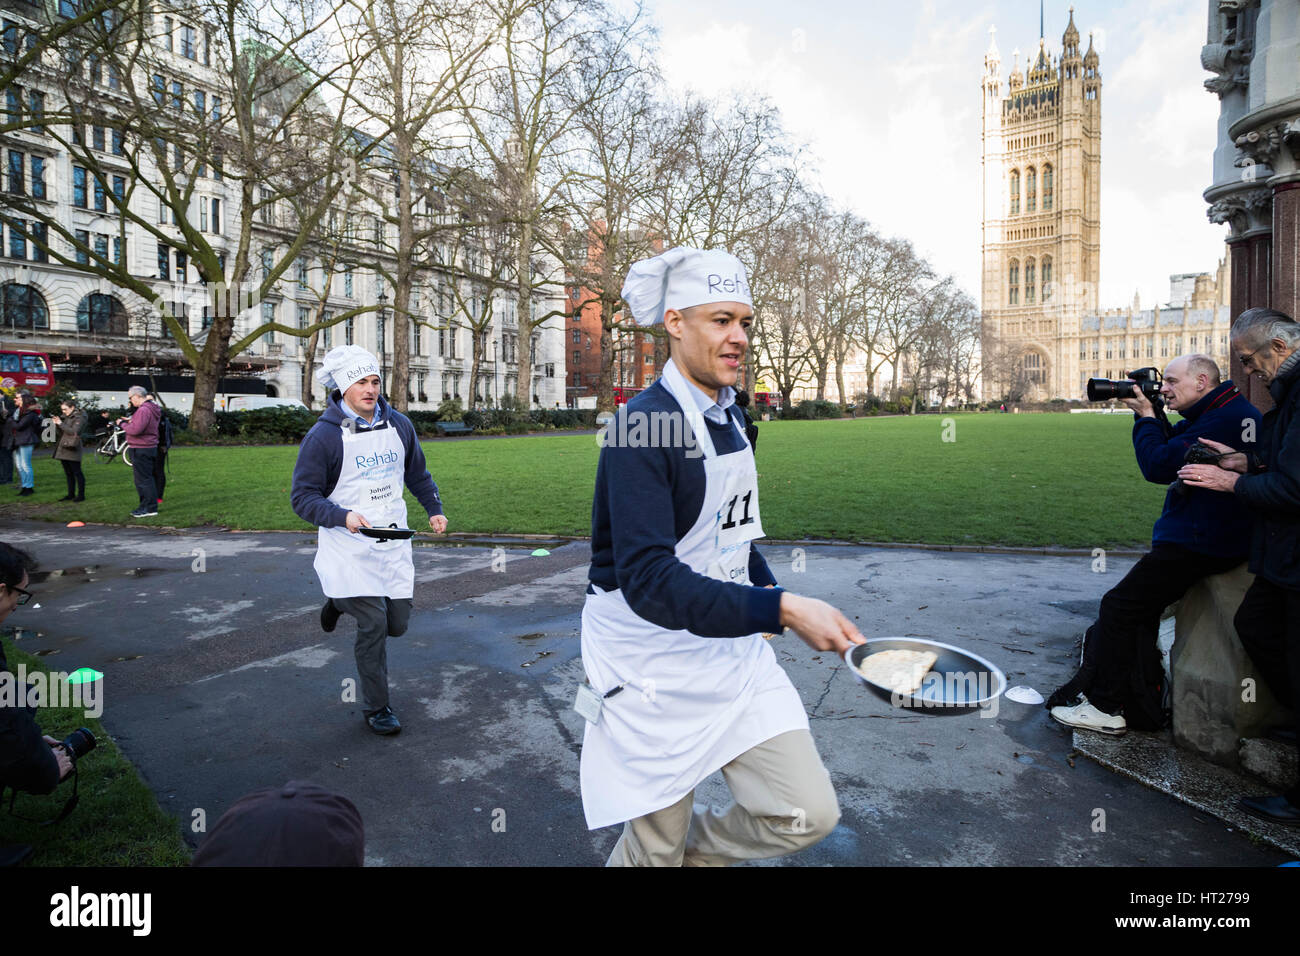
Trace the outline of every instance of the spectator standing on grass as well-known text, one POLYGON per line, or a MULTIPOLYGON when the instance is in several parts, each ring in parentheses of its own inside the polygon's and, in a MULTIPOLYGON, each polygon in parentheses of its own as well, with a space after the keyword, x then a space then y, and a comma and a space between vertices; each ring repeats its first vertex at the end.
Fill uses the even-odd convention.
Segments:
POLYGON ((14 447, 14 430, 16 405, 5 392, 0 391, 0 486, 13 483, 14 471, 13 451, 14 447))
POLYGON ((156 498, 156 503, 162 506, 166 481, 166 471, 167 457, 172 441, 172 430, 164 408, 155 395, 149 393, 147 400, 159 407, 157 456, 155 462, 154 475, 156 498))
POLYGON ((20 486, 19 496, 28 496, 34 494, 34 471, 32 465, 32 452, 38 442, 41 422, 41 409, 30 391, 25 389, 18 392, 15 400, 18 407, 14 419, 14 443, 12 456, 14 467, 20 478, 20 486))
POLYGON ((148 391, 140 386, 132 386, 128 392, 128 400, 134 410, 130 416, 118 420, 124 429, 131 454, 134 483, 139 497, 139 506, 131 513, 131 517, 140 518, 158 515, 158 498, 154 476, 157 454, 159 419, 161 415, 161 407, 147 400, 148 391))
POLYGON ((751 402, 750 394, 745 389, 737 389, 735 393, 735 402, 743 418, 745 434, 752 450, 756 451, 756 446, 759 430, 749 410, 751 402))
POLYGON ((86 421, 86 414, 76 407, 75 403, 69 400, 61 403, 62 415, 53 417, 52 421, 57 426, 59 435, 53 457, 61 462, 67 483, 67 493, 60 501, 84 501, 85 479, 81 464, 83 451, 81 433, 86 421))
MULTIPOLYGON (((1265 684, 1293 711, 1294 725, 1281 733, 1300 749, 1300 324, 1276 309, 1254 308, 1239 314, 1231 329, 1231 348, 1238 354, 1242 367, 1266 384, 1276 405, 1264 417, 1253 449, 1238 442, 1212 443, 1218 452, 1243 451, 1221 459, 1219 465, 1187 465, 1178 473, 1188 485, 1229 493, 1246 508, 1253 521, 1249 568, 1256 575, 1233 620, 1240 640, 1265 684)), ((1300 826, 1300 780, 1283 794, 1242 798, 1238 806, 1253 815, 1287 825, 1300 826)))

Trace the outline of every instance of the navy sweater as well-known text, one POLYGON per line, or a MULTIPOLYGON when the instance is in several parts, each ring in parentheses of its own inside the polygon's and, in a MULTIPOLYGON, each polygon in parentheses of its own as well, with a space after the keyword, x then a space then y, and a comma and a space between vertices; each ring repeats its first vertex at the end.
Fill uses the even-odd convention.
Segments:
MULTIPOLYGON (((303 439, 293 474, 291 501, 294 512, 306 522, 323 527, 342 527, 346 525, 347 510, 328 500, 338 481, 342 464, 343 442, 341 425, 346 416, 340 405, 341 393, 335 389, 330 397, 327 409, 303 439)), ((443 513, 438 490, 427 469, 425 458, 413 425, 407 417, 394 410, 380 397, 378 402, 374 429, 396 428, 405 447, 405 464, 404 483, 431 517, 443 513)))
MULTIPOLYGON (((1158 484, 1172 484, 1184 462, 1187 449, 1201 436, 1238 449, 1252 450, 1253 445, 1243 445, 1243 435, 1258 433, 1261 413, 1239 393, 1231 382, 1224 382, 1182 413, 1182 420, 1173 426, 1171 438, 1166 439, 1155 418, 1138 418, 1134 425, 1132 437, 1139 467, 1145 479, 1158 484)), ((1172 543, 1200 553, 1246 559, 1250 542, 1250 518, 1237 495, 1204 489, 1186 487, 1180 492, 1171 488, 1167 493, 1162 514, 1153 527, 1153 542, 1172 543)))
MULTIPOLYGON (((704 456, 688 457, 685 447, 618 447, 607 445, 600 452, 592 511, 592 558, 588 580, 604 590, 619 589, 637 616, 670 630, 685 629, 704 637, 738 637, 760 632, 780 632, 780 588, 765 588, 776 581, 756 547, 751 546, 749 568, 750 585, 719 581, 697 573, 676 557, 674 548, 696 522, 705 494, 704 456)), ((639 394, 617 413, 621 417, 633 412, 649 415, 656 412, 682 413, 680 407, 661 381, 639 394)), ((724 426, 705 420, 717 454, 744 453, 747 445, 731 420, 740 420, 734 405, 724 426)), ((620 423, 617 419, 609 425, 611 434, 619 434, 620 423)))

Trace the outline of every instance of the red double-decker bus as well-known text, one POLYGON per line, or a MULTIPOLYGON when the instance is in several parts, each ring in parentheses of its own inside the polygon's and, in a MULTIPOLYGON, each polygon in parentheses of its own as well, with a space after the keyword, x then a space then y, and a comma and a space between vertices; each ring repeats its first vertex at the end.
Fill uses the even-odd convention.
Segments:
POLYGON ((614 400, 616 407, 625 404, 642 390, 641 388, 616 386, 613 388, 614 400))
POLYGON ((13 350, 0 350, 0 386, 19 390, 27 389, 36 397, 44 397, 54 386, 55 380, 49 356, 44 353, 13 350))

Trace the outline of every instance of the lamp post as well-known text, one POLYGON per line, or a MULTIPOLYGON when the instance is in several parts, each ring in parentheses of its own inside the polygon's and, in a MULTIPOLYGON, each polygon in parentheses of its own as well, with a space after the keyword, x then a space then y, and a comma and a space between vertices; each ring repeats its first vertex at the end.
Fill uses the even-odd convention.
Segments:
POLYGON ((381 372, 382 387, 386 388, 388 384, 387 379, 385 360, 385 339, 387 319, 387 310, 386 306, 388 298, 381 285, 377 297, 379 306, 377 331, 378 349, 381 372))
POLYGON ((499 343, 495 337, 492 341, 493 356, 492 385, 492 394, 494 405, 499 407, 499 402, 497 397, 499 393, 496 380, 497 374, 498 351, 499 343))

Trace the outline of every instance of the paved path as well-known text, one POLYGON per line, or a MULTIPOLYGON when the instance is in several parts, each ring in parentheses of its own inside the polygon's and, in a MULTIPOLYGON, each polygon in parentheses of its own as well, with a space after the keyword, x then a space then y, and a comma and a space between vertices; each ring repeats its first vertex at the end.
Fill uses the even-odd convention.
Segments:
MULTIPOLYGON (((49 576, 33 584, 40 607, 20 607, 5 624, 21 628, 20 646, 61 671, 89 665, 106 673, 104 723, 167 808, 187 828, 196 807, 212 822, 240 795, 255 788, 304 777, 338 789, 355 802, 365 818, 369 864, 600 864, 616 838, 616 830, 586 831, 577 787, 582 721, 569 707, 581 674, 578 631, 589 545, 557 542, 548 557, 529 556, 539 544, 416 548, 416 607, 408 634, 389 643, 392 702, 405 728, 396 738, 376 738, 362 723, 359 706, 341 701, 343 681, 355 677, 348 617, 331 636, 318 629, 319 589, 312 567, 314 533, 161 532, 142 528, 66 528, 26 521, 6 528, 0 538, 32 550, 49 576)), ((1070 734, 1038 708, 1002 701, 997 717, 908 715, 863 692, 832 654, 817 654, 788 634, 774 644, 808 709, 815 736, 845 811, 840 827, 820 845, 780 864, 955 864, 1274 865, 1285 858, 1172 799, 1071 754, 1070 734)), ((1072 673, 1080 636, 1103 594, 1133 562, 1112 557, 1105 575, 1091 572, 1092 557, 1055 557, 840 547, 772 547, 764 551, 782 583, 845 608, 868 636, 920 635, 966 646, 1045 695, 1072 673)), ((725 786, 716 774, 697 791, 697 799, 725 800, 725 786)))

